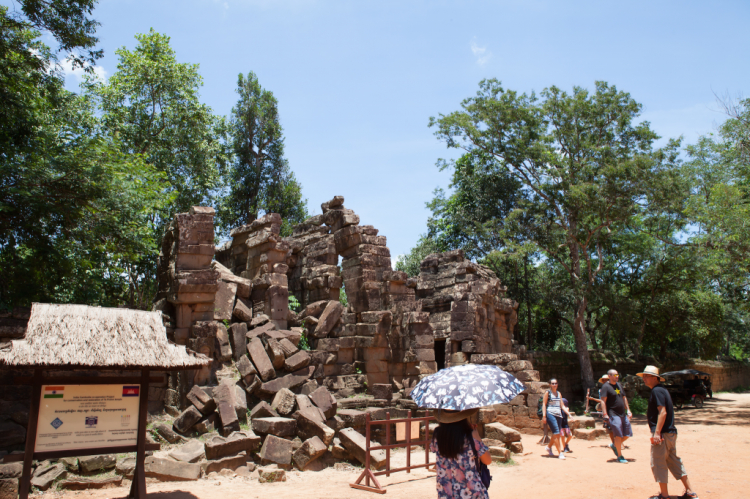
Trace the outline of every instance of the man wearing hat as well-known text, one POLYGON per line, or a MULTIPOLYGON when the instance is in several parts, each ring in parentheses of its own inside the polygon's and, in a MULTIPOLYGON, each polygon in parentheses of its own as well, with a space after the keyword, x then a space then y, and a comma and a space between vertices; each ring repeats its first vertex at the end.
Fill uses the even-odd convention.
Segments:
POLYGON ((674 425, 674 410, 670 394, 660 382, 665 380, 660 376, 658 367, 648 365, 643 372, 637 374, 652 391, 649 400, 647 414, 648 423, 652 434, 651 441, 651 468, 656 481, 660 487, 660 492, 656 499, 668 499, 668 469, 675 478, 681 480, 686 490, 680 499, 698 499, 697 495, 692 489, 685 469, 681 460, 676 453, 676 447, 677 431, 674 425))
MULTIPOLYGON (((603 407, 603 402, 601 399, 601 389, 605 384, 609 382, 609 378, 608 374, 604 374, 598 381, 600 385, 599 394, 600 398, 596 398, 588 396, 588 399, 594 401, 598 404, 600 408, 603 407)), ((603 428, 606 430, 609 437, 613 446, 615 442, 614 435, 612 431, 608 421, 606 419, 603 424, 603 428)))

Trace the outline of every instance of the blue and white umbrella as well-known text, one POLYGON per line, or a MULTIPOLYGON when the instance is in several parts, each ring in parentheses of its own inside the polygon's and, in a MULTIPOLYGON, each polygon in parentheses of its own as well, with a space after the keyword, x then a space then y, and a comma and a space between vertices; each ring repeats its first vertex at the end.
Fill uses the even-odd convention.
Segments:
POLYGON ((507 403, 525 390, 525 386, 512 375, 495 366, 489 365, 465 364, 444 369, 422 379, 411 393, 411 397, 419 407, 436 409, 465 410, 498 404, 507 403))

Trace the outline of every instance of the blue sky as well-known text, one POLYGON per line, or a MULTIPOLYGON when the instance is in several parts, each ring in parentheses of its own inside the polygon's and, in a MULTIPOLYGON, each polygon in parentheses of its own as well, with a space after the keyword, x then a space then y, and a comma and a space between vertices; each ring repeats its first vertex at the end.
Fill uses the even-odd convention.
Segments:
MULTIPOLYGON (((461 100, 476 93, 480 79, 496 77, 508 88, 527 92, 553 85, 569 90, 574 85, 592 88, 595 80, 604 80, 628 92, 644 106, 643 116, 663 138, 683 135, 689 143, 724 120, 713 93, 737 96, 745 92, 750 74, 747 51, 750 46, 750 1, 657 1, 499 1, 491 2, 413 1, 129 0, 101 0, 93 16, 103 24, 97 32, 105 55, 99 63, 105 76, 116 71, 116 48, 135 46, 134 35, 153 28, 170 36, 180 62, 198 63, 205 82, 201 98, 218 114, 228 115, 236 100, 235 88, 239 72, 255 71, 263 87, 273 91, 279 102, 288 159, 300 182, 312 213, 320 213, 320 203, 340 194, 361 217, 361 223, 375 225, 387 238, 393 256, 407 252, 424 230, 429 211, 424 207, 436 187, 447 187, 450 175, 435 168, 436 159, 457 155, 435 139, 427 125, 429 117, 458 109, 461 100)), ((77 75, 69 74, 67 84, 72 89, 77 88, 77 75)))

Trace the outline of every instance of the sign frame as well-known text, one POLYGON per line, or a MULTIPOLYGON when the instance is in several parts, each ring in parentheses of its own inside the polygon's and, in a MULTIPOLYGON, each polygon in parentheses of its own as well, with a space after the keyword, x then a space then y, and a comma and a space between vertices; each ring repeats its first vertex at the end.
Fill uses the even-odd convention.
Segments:
POLYGON ((15 379, 19 383, 32 385, 31 403, 24 454, 6 456, 4 462, 23 460, 23 470, 19 486, 19 499, 27 499, 30 491, 31 468, 33 460, 57 459, 68 457, 132 452, 136 452, 136 464, 130 491, 128 497, 135 499, 146 499, 145 469, 145 450, 160 450, 160 444, 146 444, 146 434, 149 386, 152 381, 157 382, 161 379, 150 379, 150 369, 143 368, 140 376, 119 377, 115 376, 61 376, 45 377, 41 369, 35 369, 33 378, 15 379), (127 384, 140 386, 138 413, 137 443, 133 445, 100 447, 85 449, 35 452, 37 430, 39 423, 40 405, 43 385, 75 385, 127 384))

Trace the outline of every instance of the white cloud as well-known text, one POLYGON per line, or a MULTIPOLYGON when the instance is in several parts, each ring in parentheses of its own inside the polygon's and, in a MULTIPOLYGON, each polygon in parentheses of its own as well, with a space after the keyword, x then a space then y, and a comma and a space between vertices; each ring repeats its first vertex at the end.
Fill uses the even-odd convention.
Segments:
MULTIPOLYGON (((73 68, 72 62, 70 58, 66 58, 60 64, 66 76, 74 76, 78 82, 83 81, 83 77, 85 73, 84 68, 80 67, 73 68)), ((105 69, 101 66, 95 65, 97 66, 93 66, 93 71, 97 78, 101 80, 106 80, 107 73, 105 69)))
POLYGON ((486 64, 490 60, 492 56, 491 52, 487 50, 486 46, 478 46, 477 42, 475 37, 471 42, 471 49, 476 59, 477 64, 482 65, 486 64))

